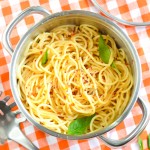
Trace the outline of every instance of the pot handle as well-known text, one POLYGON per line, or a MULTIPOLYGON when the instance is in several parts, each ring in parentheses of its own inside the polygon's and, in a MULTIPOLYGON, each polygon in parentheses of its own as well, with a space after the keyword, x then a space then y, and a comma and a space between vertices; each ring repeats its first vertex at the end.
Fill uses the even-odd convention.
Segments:
POLYGON ((143 115, 143 116, 140 122, 136 128, 128 135, 120 140, 115 140, 107 138, 102 135, 99 136, 102 141, 108 145, 112 147, 118 147, 122 146, 126 144, 132 140, 140 134, 144 129, 148 123, 150 118, 149 113, 149 108, 146 103, 145 101, 140 98, 138 98, 138 103, 142 111, 143 115))
POLYGON ((6 28, 4 32, 3 33, 2 38, 2 42, 4 47, 8 52, 11 56, 13 54, 13 50, 10 40, 10 36, 12 31, 17 24, 23 19, 27 16, 31 14, 35 14, 33 13, 44 15, 42 16, 46 16, 50 15, 50 12, 44 8, 40 6, 35 6, 28 8, 23 11, 19 14, 17 18, 13 19, 6 28))

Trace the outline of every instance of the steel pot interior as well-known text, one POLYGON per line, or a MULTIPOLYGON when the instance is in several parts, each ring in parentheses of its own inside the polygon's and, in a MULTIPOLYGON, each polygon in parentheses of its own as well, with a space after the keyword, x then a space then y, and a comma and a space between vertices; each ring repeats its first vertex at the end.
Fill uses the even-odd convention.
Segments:
POLYGON ((11 82, 11 87, 13 95, 18 106, 21 111, 29 121, 41 130, 51 135, 62 138, 71 140, 74 139, 84 139, 93 137, 104 134, 106 132, 110 130, 120 123, 128 115, 137 99, 141 78, 141 70, 137 52, 136 51, 131 41, 127 35, 123 32, 121 28, 111 21, 97 14, 88 11, 78 10, 74 10, 72 11, 66 11, 58 13, 52 14, 45 18, 35 25, 29 30, 26 33, 19 42, 15 50, 12 58, 11 69, 11 74, 10 78, 11 82), (134 85, 133 87, 130 101, 128 105, 120 117, 116 120, 109 126, 101 130, 91 133, 79 136, 73 136, 57 133, 46 128, 35 121, 31 116, 27 110, 26 110, 19 97, 19 91, 17 87, 17 82, 16 75, 17 67, 20 61, 24 56, 25 51, 26 47, 31 40, 33 40, 39 33, 53 29, 53 28, 61 25, 70 24, 74 24, 78 25, 82 24, 85 23, 93 25, 99 28, 102 33, 104 34, 108 34, 115 39, 116 42, 118 47, 120 47, 124 49, 130 62, 134 79, 134 85))

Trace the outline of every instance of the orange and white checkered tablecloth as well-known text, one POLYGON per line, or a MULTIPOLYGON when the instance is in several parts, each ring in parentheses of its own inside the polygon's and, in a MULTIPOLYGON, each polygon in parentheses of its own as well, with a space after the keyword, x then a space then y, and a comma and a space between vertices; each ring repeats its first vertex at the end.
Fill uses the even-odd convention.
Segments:
MULTIPOLYGON (((79 9, 88 10, 93 12, 100 13, 93 4, 90 0, 0 0, 0 39, 1 39, 3 32, 10 21, 14 18, 23 10, 31 6, 42 6, 48 10, 52 13, 67 10, 79 9)), ((21 123, 21 129, 30 140, 41 150, 101 150, 114 150, 108 147, 97 137, 89 139, 83 140, 74 140, 72 141, 60 139, 47 134, 41 131, 27 121, 23 122, 25 123, 21 123)), ((142 68, 142 84, 139 92, 139 96, 150 103, 150 26, 144 27, 131 27, 119 24, 124 31, 128 34, 136 48, 139 55, 140 60, 142 68)), ((106 6, 109 11, 115 12, 119 15, 126 16, 130 15, 131 19, 135 19, 141 21, 150 21, 150 4, 149 0, 103 0, 104 3, 111 4, 106 6)), ((142 115, 142 113, 138 104, 136 104, 132 110, 123 122, 115 128, 106 134, 107 137, 115 139, 119 139, 130 133, 136 126, 139 122, 142 115)), ((9 77, 9 73, 11 57, 3 47, 0 40, 0 91, 4 91, 4 95, 11 95, 11 102, 15 101, 14 100, 11 93, 9 77)), ((22 36, 28 29, 30 26, 39 21, 39 15, 33 15, 27 17, 16 26, 12 33, 11 38, 11 42, 14 48, 17 43, 22 36)), ((0 145, 0 150, 24 150, 25 148, 18 144, 12 141, 8 140, 2 145, 0 145)), ((144 150, 148 150, 147 141, 147 137, 150 132, 150 122, 140 136, 143 140, 144 150)), ((139 148, 137 143, 137 139, 134 140, 125 146, 116 150, 138 150, 139 148)))

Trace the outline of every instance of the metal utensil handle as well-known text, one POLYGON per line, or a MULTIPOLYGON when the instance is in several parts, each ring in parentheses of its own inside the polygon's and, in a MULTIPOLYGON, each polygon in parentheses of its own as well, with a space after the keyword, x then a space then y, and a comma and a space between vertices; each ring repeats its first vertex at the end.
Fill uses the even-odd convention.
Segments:
POLYGON ((132 26, 150 26, 150 22, 132 22, 118 18, 114 15, 113 15, 105 10, 106 9, 103 9, 99 3, 98 4, 97 0, 91 0, 96 7, 98 9, 109 18, 115 21, 125 25, 132 26))
POLYGON ((29 8, 28 8, 21 12, 18 17, 12 20, 6 28, 3 34, 2 38, 2 42, 4 46, 4 47, 9 53, 11 56, 13 53, 13 51, 12 46, 10 40, 10 35, 15 26, 23 19, 27 16, 31 14, 40 14, 44 16, 46 16, 50 15, 50 12, 42 7, 38 6, 34 6, 29 8))
POLYGON ((140 98, 138 98, 138 103, 142 111, 143 115, 143 116, 140 122, 136 128, 128 135, 124 138, 120 140, 115 140, 107 138, 101 135, 102 136, 99 136, 102 141, 108 145, 112 147, 118 147, 122 146, 126 144, 132 140, 140 134, 144 129, 148 123, 150 118, 149 113, 149 108, 146 103, 145 101, 140 98))
POLYGON ((11 132, 10 132, 8 136, 10 137, 8 138, 20 144, 29 150, 38 150, 38 148, 29 141, 27 137, 23 134, 19 127, 14 128, 11 132))

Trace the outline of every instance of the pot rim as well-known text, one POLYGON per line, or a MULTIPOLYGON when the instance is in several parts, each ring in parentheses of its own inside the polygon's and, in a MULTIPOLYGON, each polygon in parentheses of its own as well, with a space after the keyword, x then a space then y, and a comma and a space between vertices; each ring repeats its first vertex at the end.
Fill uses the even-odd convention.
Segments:
POLYGON ((17 103, 17 105, 21 111, 25 116, 29 122, 30 122, 34 125, 39 129, 47 133, 56 137, 57 137, 70 140, 74 140, 85 139, 95 137, 103 134, 109 131, 115 127, 121 122, 124 120, 124 119, 129 113, 133 107, 138 97, 138 92, 140 87, 141 81, 141 67, 137 52, 130 39, 123 31, 120 27, 113 22, 106 18, 100 15, 89 11, 81 10, 68 10, 70 11, 65 11, 52 14, 44 18, 33 26, 26 32, 18 43, 13 54, 11 62, 10 72, 10 81, 12 93, 16 103, 17 103), (134 93, 133 92, 133 97, 128 104, 128 105, 122 114, 111 124, 107 127, 102 130, 78 136, 74 136, 60 133, 50 130, 47 128, 36 122, 30 114, 25 108, 21 100, 20 100, 17 88, 16 71, 16 58, 19 57, 19 52, 24 42, 27 38, 29 34, 33 32, 35 28, 39 27, 40 25, 45 23, 53 18, 63 16, 70 15, 72 14, 73 15, 77 14, 81 14, 81 15, 94 17, 107 23, 108 24, 112 25, 115 28, 122 34, 129 44, 130 46, 130 51, 131 51, 134 58, 135 63, 135 67, 137 71, 137 81, 134 93))

